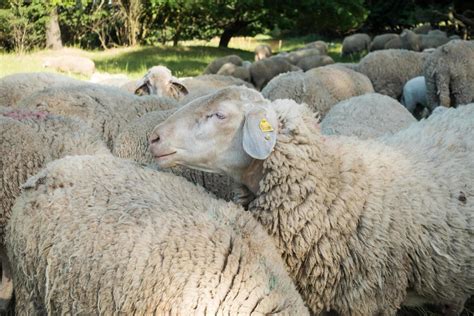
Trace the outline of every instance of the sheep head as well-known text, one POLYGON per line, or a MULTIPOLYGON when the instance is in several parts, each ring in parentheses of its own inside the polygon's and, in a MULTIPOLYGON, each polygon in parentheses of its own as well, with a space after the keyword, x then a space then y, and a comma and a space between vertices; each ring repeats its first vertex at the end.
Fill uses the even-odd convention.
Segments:
POLYGON ((171 71, 167 68, 163 66, 153 66, 147 73, 143 78, 138 81, 136 87, 135 94, 140 95, 148 95, 150 94, 157 95, 160 97, 169 97, 178 100, 188 94, 188 90, 176 77, 172 76, 171 71))
POLYGON ((256 161, 262 161, 269 156, 276 142, 278 124, 277 115, 270 105, 269 101, 264 99, 257 91, 242 87, 229 87, 212 94, 194 100, 183 107, 162 123, 156 126, 149 138, 150 149, 159 166, 165 168, 180 165, 204 171, 225 174, 229 175, 239 182, 245 182, 242 178, 252 164, 256 161))

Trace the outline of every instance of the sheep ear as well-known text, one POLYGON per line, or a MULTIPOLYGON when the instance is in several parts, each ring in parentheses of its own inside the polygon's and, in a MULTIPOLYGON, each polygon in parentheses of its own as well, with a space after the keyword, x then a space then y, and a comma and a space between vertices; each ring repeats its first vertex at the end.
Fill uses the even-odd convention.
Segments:
POLYGON ((179 99, 189 93, 188 90, 185 85, 177 81, 172 80, 172 81, 169 82, 168 88, 170 93, 175 99, 179 99))
POLYGON ((147 77, 146 76, 142 78, 137 82, 136 88, 134 92, 135 95, 140 95, 138 96, 146 95, 150 95, 151 93, 149 86, 149 81, 147 77))
POLYGON ((255 159, 264 160, 270 155, 276 143, 277 130, 278 124, 276 113, 270 108, 258 106, 246 113, 243 129, 243 147, 246 153, 255 159))

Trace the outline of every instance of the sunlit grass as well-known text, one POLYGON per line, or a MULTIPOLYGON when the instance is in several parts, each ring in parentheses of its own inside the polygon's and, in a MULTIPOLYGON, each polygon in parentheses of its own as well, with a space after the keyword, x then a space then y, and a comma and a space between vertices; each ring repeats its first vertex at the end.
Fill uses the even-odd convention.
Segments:
MULTIPOLYGON (((255 37, 236 37, 232 39, 228 48, 218 48, 219 39, 215 38, 208 41, 201 41, 197 40, 180 42, 179 46, 175 47, 167 45, 130 47, 109 49, 105 51, 86 51, 75 48, 67 48, 65 52, 81 55, 90 58, 95 61, 97 72, 120 73, 125 73, 131 78, 140 78, 151 67, 155 65, 166 65, 177 77, 194 76, 199 75, 210 62, 216 58, 235 53, 245 60, 253 61, 255 47, 260 44, 269 44, 274 52, 289 51, 302 47, 307 43, 319 39, 313 36, 284 39, 273 39, 268 36, 259 35, 255 37)), ((0 54, 0 77, 14 73, 43 71, 54 72, 50 69, 44 68, 42 65, 45 57, 57 54, 64 54, 64 51, 58 52, 45 50, 28 53, 24 55, 6 54, 0 54)), ((329 55, 337 62, 357 62, 361 56, 340 58, 341 45, 340 41, 329 42, 329 55)), ((86 79, 85 77, 73 74, 67 74, 77 78, 86 79)))

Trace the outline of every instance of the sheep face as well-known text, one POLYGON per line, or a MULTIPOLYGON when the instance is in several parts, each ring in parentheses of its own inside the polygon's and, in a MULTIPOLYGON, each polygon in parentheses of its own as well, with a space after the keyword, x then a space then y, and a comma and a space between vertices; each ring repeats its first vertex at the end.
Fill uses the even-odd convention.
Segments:
POLYGON ((160 97, 170 97, 178 100, 188 94, 187 88, 174 77, 169 69, 163 66, 156 66, 151 68, 145 76, 137 82, 135 94, 140 95, 156 95, 160 97))
POLYGON ((275 113, 259 93, 243 87, 230 87, 219 91, 214 94, 197 99, 185 106, 155 128, 150 137, 150 149, 159 166, 166 168, 179 165, 210 172, 227 174, 239 182, 242 174, 254 159, 265 159, 270 153, 276 141, 277 118, 275 113))

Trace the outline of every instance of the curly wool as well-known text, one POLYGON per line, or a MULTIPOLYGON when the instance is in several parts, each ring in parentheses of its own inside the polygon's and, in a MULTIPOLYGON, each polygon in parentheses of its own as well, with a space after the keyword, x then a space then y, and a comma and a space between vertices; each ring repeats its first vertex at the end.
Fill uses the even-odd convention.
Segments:
POLYGON ((84 123, 76 119, 55 116, 42 112, 36 112, 0 107, 0 150, 1 154, 0 163, 2 175, 0 183, 0 245, 3 245, 4 229, 9 219, 14 200, 20 195, 20 187, 26 179, 45 166, 47 162, 69 155, 90 154, 106 154, 110 152, 97 134, 84 123))
POLYGON ((294 72, 280 75, 272 80, 262 91, 262 95, 270 100, 283 99, 291 99, 299 103, 307 103, 313 111, 319 113, 322 117, 328 112, 333 105, 343 100, 362 94, 374 92, 371 82, 366 76, 341 65, 330 65, 313 69, 304 73, 300 72, 294 72))
POLYGON ((249 208, 274 239, 303 298, 315 314, 332 309, 342 315, 359 315, 394 314, 407 297, 407 289, 412 289, 419 295, 437 303, 461 304, 474 290, 472 234, 474 207, 474 141, 472 126, 474 107, 468 107, 436 116, 402 131, 386 140, 387 145, 376 141, 365 141, 352 137, 323 138, 308 108, 285 99, 272 103, 281 125, 274 151, 263 163, 264 173, 257 196, 249 208))
POLYGON ((176 107, 176 102, 170 99, 164 98, 158 98, 154 96, 145 96, 141 97, 130 94, 117 88, 91 84, 86 84, 77 86, 65 86, 48 88, 33 94, 23 100, 16 106, 21 108, 38 109, 53 114, 79 118, 86 122, 100 134, 110 149, 112 149, 115 137, 119 134, 121 128, 131 121, 147 112, 155 110, 164 110, 176 107))
POLYGON ((6 76, 0 79, 0 105, 5 106, 14 106, 22 99, 38 91, 54 86, 65 85, 69 86, 82 84, 85 82, 62 75, 51 73, 45 73, 39 72, 37 73, 19 73, 6 76))
POLYGON ((422 75, 423 69, 423 62, 428 54, 398 49, 389 49, 385 50, 371 52, 360 61, 356 70, 361 73, 365 74, 371 81, 375 92, 386 95, 398 100, 401 96, 405 83, 412 78, 422 75))
POLYGON ((411 124, 417 121, 410 112, 401 104, 394 99, 387 96, 376 93, 371 93, 351 98, 334 105, 321 122, 321 132, 326 135, 337 135, 356 136, 361 139, 365 139, 376 138, 385 135, 391 135, 401 130, 406 128, 411 124))
MULTIPOLYGON (((147 113, 141 117, 133 121, 123 129, 116 139, 113 154, 118 157, 133 160, 140 163, 145 164, 154 169, 158 169, 153 157, 149 149, 149 144, 148 139, 155 126, 162 122, 172 114, 176 110, 169 110, 165 111, 155 111, 147 113)), ((192 182, 201 186, 218 197, 228 201, 232 199, 233 195, 233 189, 236 184, 230 177, 218 174, 200 171, 183 167, 173 167, 170 172, 183 177, 192 182)))
POLYGON ((440 105, 448 107, 474 102, 474 42, 455 40, 439 48, 434 52, 429 55, 425 62, 423 72, 426 81, 427 99, 429 107, 433 110, 436 106, 440 105))
POLYGON ((127 314, 139 315, 162 314, 178 315, 203 314, 269 314, 308 315, 307 310, 269 237, 251 215, 234 204, 212 198, 202 189, 176 176, 140 167, 132 162, 108 156, 75 156, 55 161, 25 184, 22 194, 15 204, 7 236, 8 255, 15 261, 14 272, 17 300, 17 313, 21 315, 32 314, 127 314))

